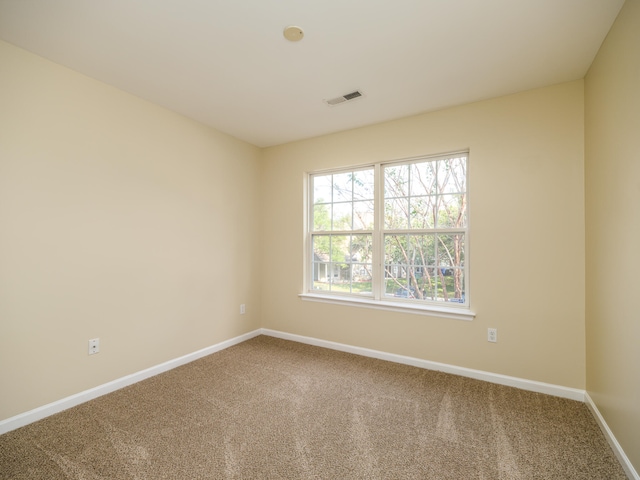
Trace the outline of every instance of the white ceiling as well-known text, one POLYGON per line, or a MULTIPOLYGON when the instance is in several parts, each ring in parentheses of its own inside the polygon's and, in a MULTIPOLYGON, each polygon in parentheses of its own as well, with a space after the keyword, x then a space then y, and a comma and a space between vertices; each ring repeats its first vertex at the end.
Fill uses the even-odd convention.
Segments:
POLYGON ((0 38, 58 63, 197 120, 257 146, 269 146, 576 79, 583 77, 625 0, 0 0, 0 38), (360 88, 365 97, 334 107, 327 106, 324 100, 344 94, 360 88), (284 39, 282 32, 287 25, 299 25, 306 33, 302 41, 293 44, 284 39))

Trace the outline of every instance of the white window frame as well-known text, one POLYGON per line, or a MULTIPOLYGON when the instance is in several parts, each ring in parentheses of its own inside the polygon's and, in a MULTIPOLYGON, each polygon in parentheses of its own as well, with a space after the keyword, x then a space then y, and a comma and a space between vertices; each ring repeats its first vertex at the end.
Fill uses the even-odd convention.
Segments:
POLYGON ((470 251, 469 168, 469 150, 436 155, 429 155, 343 168, 308 172, 305 176, 306 203, 304 273, 303 292, 299 295, 302 300, 378 309, 390 311, 427 315, 464 320, 472 320, 476 314, 470 309, 469 268, 470 251), (417 163, 424 161, 435 161, 465 155, 467 164, 466 173, 467 217, 466 227, 458 229, 435 229, 405 230, 409 234, 432 233, 458 233, 464 230, 465 240, 464 285, 465 303, 459 304, 390 297, 384 295, 384 256, 383 249, 385 233, 398 232, 394 230, 384 230, 384 180, 382 176, 383 169, 387 166, 417 163), (374 171, 374 230, 336 231, 326 232, 333 235, 350 234, 371 234, 373 243, 372 264, 372 295, 366 295, 319 291, 313 289, 313 248, 312 244, 313 226, 313 194, 312 177, 316 176, 358 171, 372 168, 374 171))

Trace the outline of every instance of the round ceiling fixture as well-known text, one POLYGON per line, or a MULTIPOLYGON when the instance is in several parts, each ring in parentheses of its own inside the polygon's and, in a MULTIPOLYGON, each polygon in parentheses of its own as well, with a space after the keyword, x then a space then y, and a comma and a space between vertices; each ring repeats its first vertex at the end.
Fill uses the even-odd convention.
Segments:
POLYGON ((286 39, 292 42, 296 42, 301 40, 303 38, 304 34, 303 30, 297 26, 289 26, 284 29, 283 34, 286 39))

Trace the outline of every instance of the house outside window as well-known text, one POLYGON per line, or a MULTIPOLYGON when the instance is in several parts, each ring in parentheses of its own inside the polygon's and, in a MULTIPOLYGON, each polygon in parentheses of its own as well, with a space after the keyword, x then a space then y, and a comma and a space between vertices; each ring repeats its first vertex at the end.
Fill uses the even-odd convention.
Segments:
POLYGON ((468 198, 467 151, 433 157, 424 157, 341 170, 309 174, 309 218, 307 252, 308 266, 307 293, 339 297, 356 297, 374 302, 403 302, 417 305, 468 308, 468 198))

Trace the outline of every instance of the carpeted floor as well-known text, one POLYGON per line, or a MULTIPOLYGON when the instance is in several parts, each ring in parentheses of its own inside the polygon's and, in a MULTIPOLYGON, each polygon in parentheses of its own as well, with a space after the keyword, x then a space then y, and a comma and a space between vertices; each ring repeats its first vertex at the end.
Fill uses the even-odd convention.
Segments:
POLYGON ((4 435, 0 437, 0 479, 141 479, 482 479, 623 479, 627 478, 586 406, 582 403, 450 375, 261 336, 4 435))

